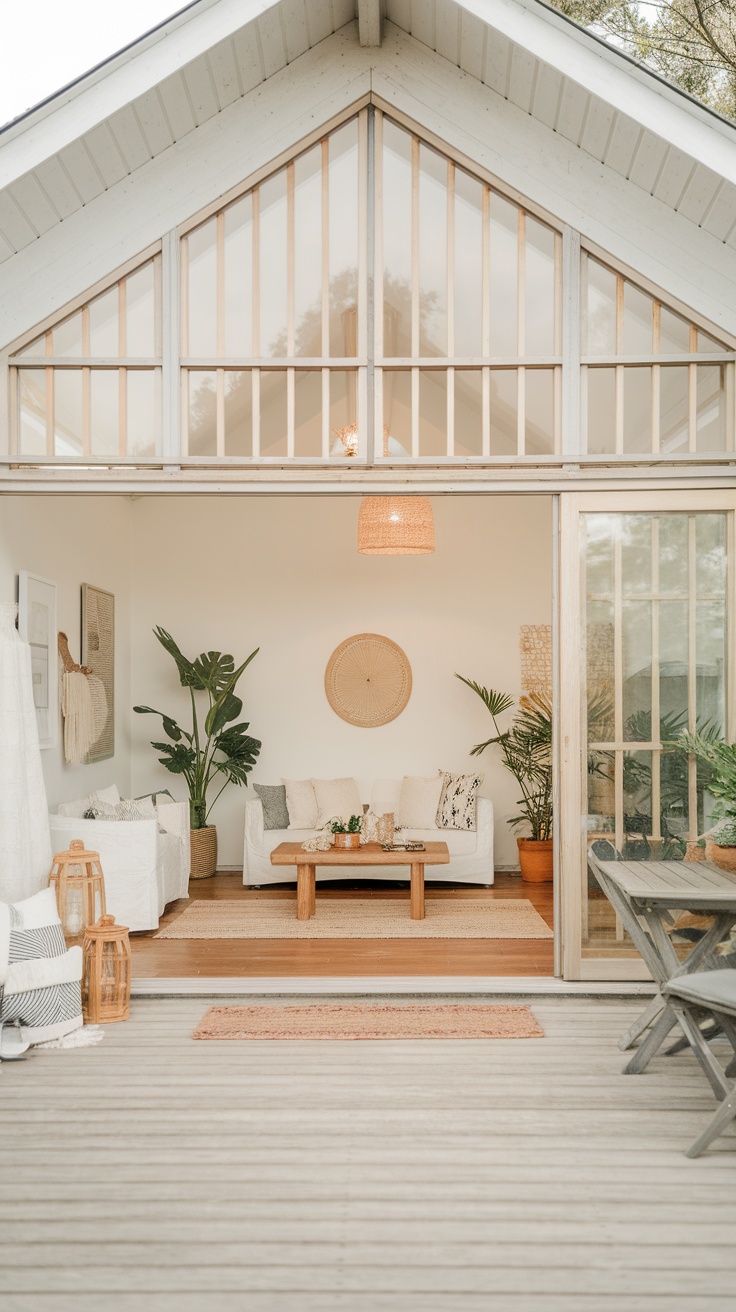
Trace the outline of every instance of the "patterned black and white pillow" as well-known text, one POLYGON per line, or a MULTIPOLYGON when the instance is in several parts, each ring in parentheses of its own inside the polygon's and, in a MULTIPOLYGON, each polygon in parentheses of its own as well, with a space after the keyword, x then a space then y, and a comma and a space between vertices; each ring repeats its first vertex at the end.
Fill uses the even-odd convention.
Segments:
POLYGON ((477 829, 477 792, 483 781, 484 775, 458 775, 447 772, 441 772, 443 776, 443 785, 436 817, 437 828, 470 831, 477 829))

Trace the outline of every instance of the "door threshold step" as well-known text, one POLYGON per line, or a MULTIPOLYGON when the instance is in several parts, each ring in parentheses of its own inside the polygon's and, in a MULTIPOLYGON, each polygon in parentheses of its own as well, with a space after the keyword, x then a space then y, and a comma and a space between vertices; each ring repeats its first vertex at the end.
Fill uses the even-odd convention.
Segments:
POLYGON ((232 996, 353 996, 390 995, 423 996, 428 995, 531 996, 536 995, 594 997, 649 997, 656 991, 652 981, 566 981, 552 977, 494 976, 346 976, 292 977, 280 976, 258 977, 199 977, 137 978, 132 981, 132 996, 153 998, 198 996, 209 997, 232 996))

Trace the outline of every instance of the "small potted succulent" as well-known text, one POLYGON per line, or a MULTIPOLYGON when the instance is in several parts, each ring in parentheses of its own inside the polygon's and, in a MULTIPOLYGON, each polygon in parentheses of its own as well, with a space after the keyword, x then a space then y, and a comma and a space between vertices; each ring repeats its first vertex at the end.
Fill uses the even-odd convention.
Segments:
POLYGON ((330 823, 330 829, 334 836, 333 841, 335 848, 349 850, 360 848, 361 832, 361 817, 352 814, 347 822, 339 817, 335 817, 330 823))
POLYGON ((712 862, 722 868, 731 871, 736 871, 736 818, 728 817, 715 826, 706 837, 705 848, 705 859, 712 862))

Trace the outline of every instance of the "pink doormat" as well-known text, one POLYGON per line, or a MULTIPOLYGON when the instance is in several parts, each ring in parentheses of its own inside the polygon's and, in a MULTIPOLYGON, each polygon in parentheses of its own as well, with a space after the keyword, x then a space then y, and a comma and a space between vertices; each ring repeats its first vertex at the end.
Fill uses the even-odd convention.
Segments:
POLYGON ((329 1040, 440 1039, 507 1039, 544 1037, 544 1032, 528 1007, 453 1004, 423 1005, 346 1005, 317 1004, 313 1005, 260 1006, 220 1006, 209 1009, 194 1032, 193 1038, 204 1040, 261 1040, 310 1039, 329 1040))

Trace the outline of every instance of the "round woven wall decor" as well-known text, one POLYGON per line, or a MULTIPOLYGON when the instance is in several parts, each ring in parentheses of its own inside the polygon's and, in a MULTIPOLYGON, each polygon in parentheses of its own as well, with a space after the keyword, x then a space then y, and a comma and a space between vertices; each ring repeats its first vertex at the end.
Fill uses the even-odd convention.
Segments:
POLYGON ((412 685, 411 667, 403 650, 396 643, 383 636, 369 633, 355 635, 342 643, 332 654, 325 673, 325 687, 327 698, 333 710, 348 723, 361 727, 376 727, 392 721, 403 711, 409 699, 412 685))

